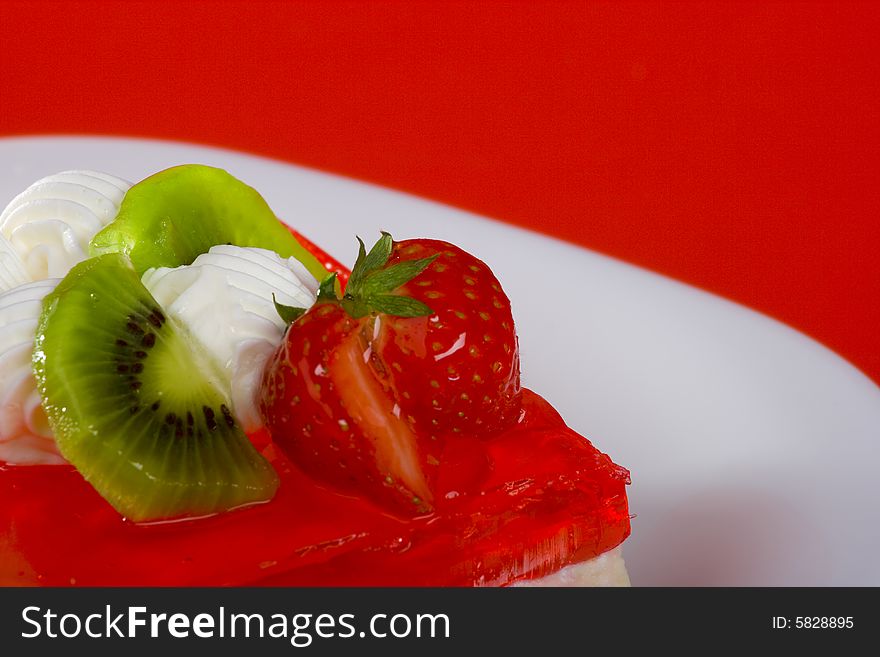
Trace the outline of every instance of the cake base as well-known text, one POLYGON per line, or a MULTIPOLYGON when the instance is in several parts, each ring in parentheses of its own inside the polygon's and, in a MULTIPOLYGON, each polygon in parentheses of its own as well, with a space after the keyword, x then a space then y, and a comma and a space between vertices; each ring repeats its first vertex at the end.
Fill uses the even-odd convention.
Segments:
POLYGON ((626 587, 631 586, 620 546, 595 558, 565 567, 554 573, 540 578, 515 582, 510 586, 517 587, 626 587))

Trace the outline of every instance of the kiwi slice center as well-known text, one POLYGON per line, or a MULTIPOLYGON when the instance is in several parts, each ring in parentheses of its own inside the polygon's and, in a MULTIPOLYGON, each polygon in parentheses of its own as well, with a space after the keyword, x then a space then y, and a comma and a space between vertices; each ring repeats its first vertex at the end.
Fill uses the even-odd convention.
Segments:
POLYGON ((254 448, 233 417, 229 391, 218 365, 201 345, 168 318, 143 285, 128 258, 118 253, 90 259, 76 266, 44 302, 34 353, 34 369, 43 403, 61 452, 117 511, 136 522, 210 514, 272 498, 279 482, 273 468, 254 448))

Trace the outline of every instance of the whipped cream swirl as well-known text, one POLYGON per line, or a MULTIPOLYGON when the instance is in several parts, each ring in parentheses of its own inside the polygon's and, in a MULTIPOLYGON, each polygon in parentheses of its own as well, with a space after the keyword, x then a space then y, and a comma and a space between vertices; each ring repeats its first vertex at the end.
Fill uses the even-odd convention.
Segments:
POLYGON ((50 278, 61 278, 77 263, 87 258, 89 242, 95 234, 115 218, 124 195, 131 186, 129 182, 107 174, 91 171, 65 171, 37 181, 12 200, 0 216, 0 233, 20 260, 17 264, 6 253, 10 248, 0 243, 0 287, 4 286, 4 280, 20 278, 22 267, 28 279, 34 281, 50 278))
POLYGON ((282 340, 286 327, 273 304, 273 293, 279 304, 307 308, 314 304, 318 282, 296 258, 282 259, 277 253, 265 249, 222 245, 213 247, 207 253, 199 255, 191 265, 174 268, 149 269, 142 277, 142 281, 166 313, 187 329, 223 367, 231 384, 233 411, 245 432, 254 432, 263 425, 259 410, 259 395, 263 368, 282 340))
POLYGON ((9 241, 0 233, 0 294, 30 281, 23 262, 15 249, 9 241))
POLYGON ((57 285, 58 279, 47 279, 18 286, 0 295, 0 404, 0 462, 15 464, 59 464, 65 462, 58 450, 42 406, 32 368, 32 358, 35 332, 42 308, 42 301, 57 285))

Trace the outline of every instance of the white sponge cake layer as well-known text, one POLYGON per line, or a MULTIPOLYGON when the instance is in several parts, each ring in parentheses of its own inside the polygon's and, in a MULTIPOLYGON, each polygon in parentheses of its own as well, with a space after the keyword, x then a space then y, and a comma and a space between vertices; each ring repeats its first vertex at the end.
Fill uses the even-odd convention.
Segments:
POLYGON ((510 586, 523 587, 629 587, 630 583, 620 546, 595 558, 565 567, 556 572, 541 578, 516 582, 510 586))

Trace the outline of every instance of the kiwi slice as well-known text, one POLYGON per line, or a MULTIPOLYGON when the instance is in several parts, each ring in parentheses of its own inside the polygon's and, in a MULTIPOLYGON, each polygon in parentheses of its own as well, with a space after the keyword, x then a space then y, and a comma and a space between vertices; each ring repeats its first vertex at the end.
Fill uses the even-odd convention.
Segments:
POLYGON ((229 390, 219 366, 198 342, 167 318, 139 278, 127 256, 110 253, 77 264, 44 301, 35 341, 34 369, 43 404, 61 452, 112 506, 127 518, 139 521, 206 515, 273 498, 279 482, 273 467, 257 452, 232 416, 229 390))
POLYGON ((199 254, 207 252, 210 247, 221 244, 271 249, 285 258, 294 256, 320 281, 328 274, 321 263, 304 248, 281 222, 257 191, 221 169, 200 165, 191 164, 174 167, 155 174, 136 184, 127 191, 114 221, 97 233, 90 243, 91 256, 117 252, 127 254, 140 274, 152 267, 173 267, 190 264, 199 254))

